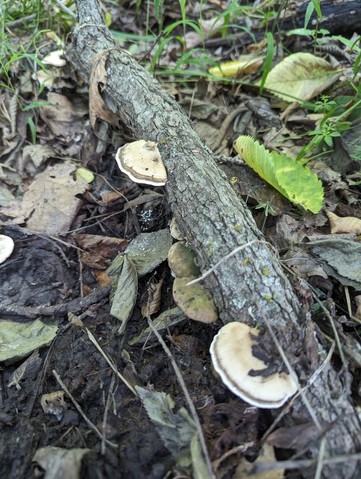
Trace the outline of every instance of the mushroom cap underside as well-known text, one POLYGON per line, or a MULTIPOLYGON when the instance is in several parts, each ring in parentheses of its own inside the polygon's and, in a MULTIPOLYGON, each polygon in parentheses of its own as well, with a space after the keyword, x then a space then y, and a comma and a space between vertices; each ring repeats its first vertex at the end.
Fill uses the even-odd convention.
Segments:
POLYGON ((297 390, 297 384, 290 374, 283 372, 278 372, 266 375, 268 365, 253 355, 253 346, 257 341, 258 331, 235 321, 224 326, 214 338, 210 349, 213 366, 225 385, 236 395, 248 403, 261 408, 276 408, 282 406, 297 390))

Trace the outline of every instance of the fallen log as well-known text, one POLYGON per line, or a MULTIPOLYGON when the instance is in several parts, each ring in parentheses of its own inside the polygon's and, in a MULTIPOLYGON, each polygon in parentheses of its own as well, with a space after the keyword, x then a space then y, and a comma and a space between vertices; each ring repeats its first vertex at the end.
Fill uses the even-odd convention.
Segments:
MULTIPOLYGON (((361 5, 359 0, 323 0, 320 4, 322 15, 318 20, 315 11, 311 16, 309 24, 307 28, 312 29, 326 29, 332 34, 342 34, 350 36, 355 32, 360 33, 360 23, 361 5)), ((298 1, 287 1, 285 8, 280 10, 278 21, 283 31, 287 31, 296 28, 303 28, 306 14, 309 5, 309 1, 298 1)))
MULTIPOLYGON (((212 294, 222 322, 240 321, 250 325, 268 323, 304 386, 327 356, 309 316, 304 313, 290 283, 271 248, 264 240, 244 202, 237 196, 217 166, 210 150, 203 144, 186 116, 174 100, 151 75, 146 72, 128 53, 117 46, 104 24, 96 0, 77 0, 78 18, 66 56, 85 80, 89 79, 95 57, 103 51, 106 56, 106 84, 102 85, 103 98, 108 106, 121 120, 124 126, 135 138, 160 142, 159 146, 169 177, 165 188, 168 202, 180 228, 198 257, 202 271, 206 271, 241 245, 249 244, 229 259, 222 262, 204 281, 212 294)), ((329 362, 325 362, 304 393, 309 403, 308 410, 298 398, 294 403, 287 420, 291 424, 316 422, 325 441, 325 458, 337 454, 346 455, 360 450, 361 425, 345 384, 329 362)), ((345 457, 345 461, 332 465, 332 477, 347 479, 361 473, 361 465, 355 460, 349 460, 345 457)), ((320 444, 316 442, 306 453, 317 459, 320 444)), ((330 466, 324 466, 323 477, 330 477, 330 466)), ((271 340, 275 356, 277 350, 271 340)), ((265 329, 264 338, 270 337, 265 329)))

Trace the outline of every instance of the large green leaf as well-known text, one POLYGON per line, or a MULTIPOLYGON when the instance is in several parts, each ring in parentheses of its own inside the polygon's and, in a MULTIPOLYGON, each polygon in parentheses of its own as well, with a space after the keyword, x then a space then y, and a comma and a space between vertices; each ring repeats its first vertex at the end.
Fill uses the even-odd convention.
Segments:
POLYGON ((322 183, 312 171, 286 156, 275 152, 270 152, 249 136, 241 136, 235 141, 234 146, 237 151, 251 168, 258 173, 260 177, 266 181, 292 202, 305 208, 314 213, 318 213, 322 207, 323 197, 323 190, 322 183))

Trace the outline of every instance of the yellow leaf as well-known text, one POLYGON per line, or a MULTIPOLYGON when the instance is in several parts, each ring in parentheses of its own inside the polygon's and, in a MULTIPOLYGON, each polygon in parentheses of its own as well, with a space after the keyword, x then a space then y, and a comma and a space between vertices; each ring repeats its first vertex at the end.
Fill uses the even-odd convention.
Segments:
POLYGON ((237 77, 242 74, 248 74, 255 73, 261 66, 263 61, 261 57, 256 57, 252 54, 248 55, 242 55, 238 60, 221 63, 219 66, 213 67, 209 69, 209 73, 214 76, 221 78, 228 77, 237 77))
POLYGON ((265 84, 265 88, 272 91, 278 97, 288 102, 298 101, 301 102, 313 98, 332 85, 339 77, 341 73, 325 60, 308 53, 295 53, 284 59, 273 68, 268 75, 265 84))

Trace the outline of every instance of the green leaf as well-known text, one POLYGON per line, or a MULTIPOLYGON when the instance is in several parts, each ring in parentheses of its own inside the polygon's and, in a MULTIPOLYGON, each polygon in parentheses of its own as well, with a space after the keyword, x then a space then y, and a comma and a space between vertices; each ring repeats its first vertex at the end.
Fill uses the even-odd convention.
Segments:
POLYGON ((0 362, 7 361, 14 361, 29 355, 35 350, 48 345, 54 338, 58 330, 58 326, 56 323, 52 324, 45 324, 40 319, 27 323, 17 323, 12 321, 0 319, 0 362))
POLYGON ((240 136, 235 142, 234 146, 237 151, 251 168, 258 173, 258 175, 270 184, 293 203, 301 206, 309 210, 314 213, 318 213, 322 207, 323 197, 323 189, 321 181, 318 178, 310 169, 302 166, 298 163, 285 155, 274 152, 270 152, 249 136, 240 136))

